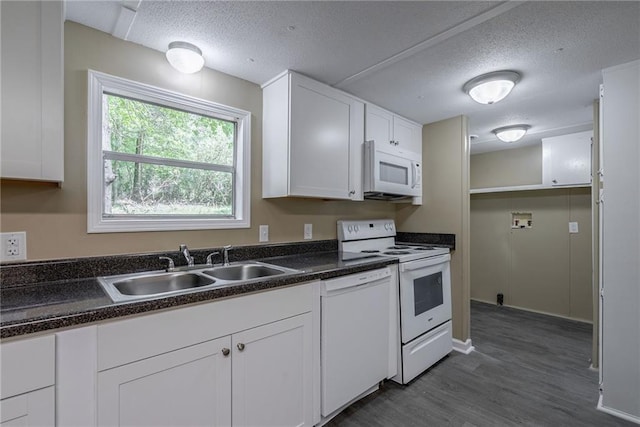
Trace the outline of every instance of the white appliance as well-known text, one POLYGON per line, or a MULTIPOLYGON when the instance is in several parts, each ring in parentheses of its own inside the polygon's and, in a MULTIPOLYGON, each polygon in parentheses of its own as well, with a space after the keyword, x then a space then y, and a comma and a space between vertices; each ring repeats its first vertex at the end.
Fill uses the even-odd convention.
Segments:
POLYGON ((374 270, 323 281, 321 288, 321 366, 322 390, 321 411, 323 416, 327 417, 378 385, 379 382, 393 375, 389 375, 390 317, 392 300, 391 295, 394 277, 390 268, 374 270))
POLYGON ((422 163, 421 155, 387 144, 378 144, 374 141, 365 141, 364 168, 364 190, 365 198, 388 200, 410 197, 422 197, 421 185, 422 163))
POLYGON ((433 247, 404 244, 395 242, 396 229, 393 220, 370 220, 366 221, 338 221, 338 230, 339 250, 346 252, 359 252, 365 254, 378 254, 382 256, 393 256, 399 258, 399 273, 400 351, 398 359, 398 375, 392 379, 402 384, 406 384, 443 357, 452 351, 450 256, 448 248, 433 247))

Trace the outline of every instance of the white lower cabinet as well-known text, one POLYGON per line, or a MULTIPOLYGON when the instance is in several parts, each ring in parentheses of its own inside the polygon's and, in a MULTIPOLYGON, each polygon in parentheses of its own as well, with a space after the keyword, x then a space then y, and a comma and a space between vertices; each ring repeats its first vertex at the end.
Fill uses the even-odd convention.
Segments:
POLYGON ((0 346, 0 426, 5 427, 12 426, 31 427, 55 426, 55 339, 52 335, 3 343, 0 346))
POLYGON ((98 373, 98 426, 295 426, 312 425, 311 391, 311 313, 306 313, 203 343, 170 352, 98 373))
POLYGON ((231 359, 228 354, 231 341, 231 337, 224 337, 101 372, 98 376, 98 426, 231 426, 231 359))
POLYGON ((13 397, 4 399, 0 401, 0 427, 31 427, 55 426, 55 395, 54 386, 44 388, 13 397))
MULTIPOLYGON (((73 342, 69 336, 59 350, 70 358, 89 347, 85 343, 95 337, 93 358, 96 383, 94 387, 90 375, 84 374, 87 379, 64 379, 75 375, 70 369, 60 369, 61 383, 69 394, 60 393, 60 413, 71 413, 74 402, 79 401, 81 389, 86 394, 96 393, 96 417, 98 426, 311 426, 314 422, 314 389, 319 387, 319 379, 314 370, 314 363, 319 357, 313 343, 317 327, 314 315, 314 282, 301 285, 141 316, 102 324, 87 332, 85 339, 79 334, 73 342)), ((85 417, 84 425, 90 425, 90 415, 85 417)), ((76 420, 63 425, 78 425, 76 420)))
POLYGON ((232 336, 233 348, 232 373, 232 420, 234 426, 312 426, 312 395, 311 380, 312 369, 311 312, 301 315, 238 333, 232 336))

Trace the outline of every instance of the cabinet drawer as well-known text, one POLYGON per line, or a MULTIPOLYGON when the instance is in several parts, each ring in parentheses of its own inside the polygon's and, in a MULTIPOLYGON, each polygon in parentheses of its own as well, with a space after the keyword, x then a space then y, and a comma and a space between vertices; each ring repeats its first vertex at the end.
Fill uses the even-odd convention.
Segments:
POLYGON ((54 385, 46 388, 41 389, 0 401, 0 427, 32 426, 43 427, 51 427, 55 426, 55 394, 54 385))
POLYGON ((49 386, 55 384, 55 337, 51 335, 0 344, 0 353, 1 366, 0 373, 0 398, 2 399, 49 386))
POLYGON ((97 338, 98 358, 98 370, 100 371, 213 339, 274 321, 311 311, 312 305, 312 283, 247 295, 214 302, 117 321, 98 326, 97 338))

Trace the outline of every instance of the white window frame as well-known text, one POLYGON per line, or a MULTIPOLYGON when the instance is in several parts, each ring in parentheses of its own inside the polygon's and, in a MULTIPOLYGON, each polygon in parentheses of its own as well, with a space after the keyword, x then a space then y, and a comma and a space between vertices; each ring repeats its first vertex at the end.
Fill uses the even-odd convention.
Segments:
POLYGON ((250 194, 251 112, 200 99, 164 89, 91 70, 88 70, 88 101, 87 170, 87 233, 128 232, 213 229, 250 228, 250 194), (102 143, 103 107, 102 99, 104 91, 116 95, 124 96, 186 111, 215 117, 236 122, 236 164, 234 194, 235 218, 195 217, 182 218, 168 217, 148 218, 114 217, 104 218, 102 214, 103 198, 103 176, 104 172, 102 143))

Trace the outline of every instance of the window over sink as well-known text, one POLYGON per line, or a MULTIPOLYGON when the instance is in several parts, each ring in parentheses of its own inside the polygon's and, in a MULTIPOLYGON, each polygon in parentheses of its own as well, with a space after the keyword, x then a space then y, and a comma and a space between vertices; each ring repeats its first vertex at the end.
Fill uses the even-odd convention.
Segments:
POLYGON ((250 173, 250 112, 89 70, 88 141, 88 233, 169 230, 240 228, 249 227, 250 173))

